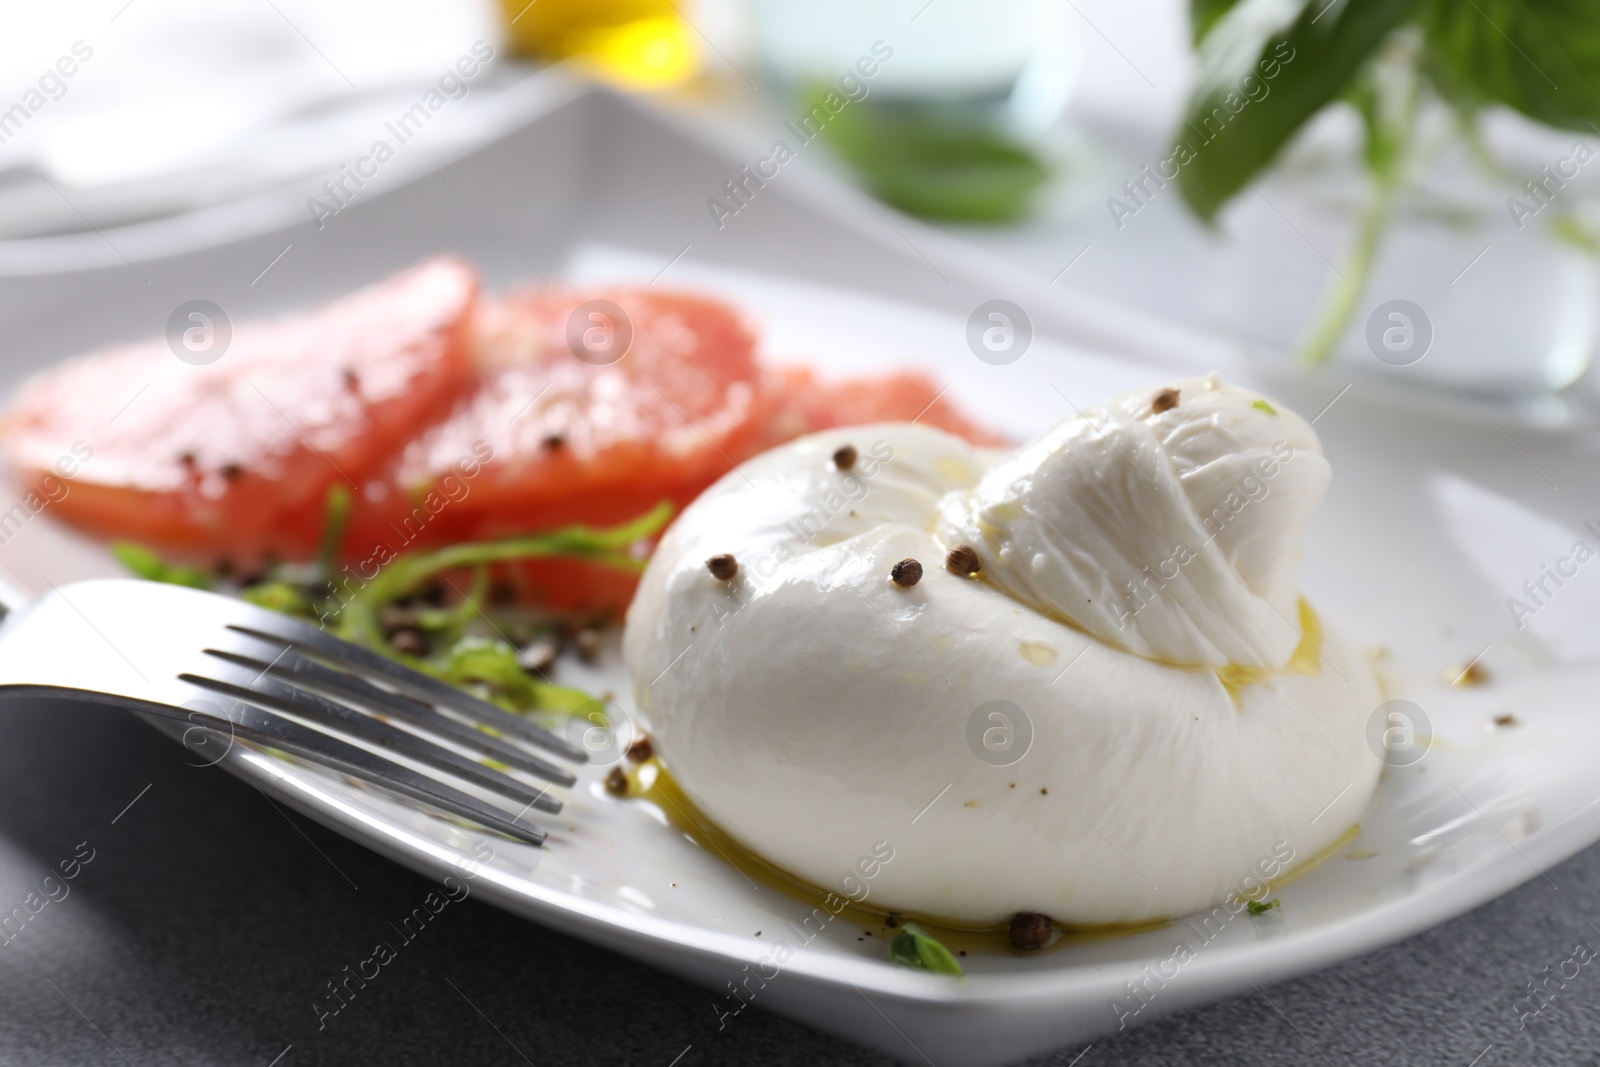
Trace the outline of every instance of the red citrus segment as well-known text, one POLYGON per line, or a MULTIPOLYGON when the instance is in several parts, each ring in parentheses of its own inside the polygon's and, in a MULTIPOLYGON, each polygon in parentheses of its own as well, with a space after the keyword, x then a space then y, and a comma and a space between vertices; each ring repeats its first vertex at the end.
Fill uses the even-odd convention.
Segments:
POLYGON ((478 341, 482 380, 450 417, 417 438, 397 460, 390 477, 395 497, 388 508, 371 508, 346 541, 347 551, 362 553, 374 539, 395 541, 395 515, 413 513, 419 501, 460 473, 459 461, 476 450, 489 456, 458 499, 429 518, 421 544, 498 538, 570 524, 611 525, 636 517, 665 498, 683 504, 763 443, 753 335, 727 306, 694 296, 642 290, 582 291, 539 288, 484 300, 479 316, 478 341), (581 359, 568 344, 568 324, 579 305, 599 298, 622 308, 631 327, 632 345, 612 363, 604 352, 581 359))
POLYGON ((470 265, 439 257, 310 313, 281 320, 233 324, 231 343, 216 361, 199 367, 179 361, 164 339, 92 353, 46 372, 23 387, 5 419, 5 453, 14 470, 32 482, 41 479, 76 440, 94 452, 80 467, 53 513, 104 537, 138 541, 171 555, 252 561, 269 554, 303 559, 317 544, 328 486, 342 480, 362 487, 419 428, 445 415, 472 375, 469 343, 478 280, 470 265))
MULTIPOLYGON (((682 508, 739 461, 802 433, 834 426, 915 418, 988 445, 1004 441, 963 417, 929 378, 910 372, 827 383, 800 367, 763 371, 754 359, 754 335, 731 309, 707 298, 645 289, 585 290, 539 287, 479 300, 474 272, 460 261, 439 258, 300 318, 236 326, 231 346, 217 362, 199 368, 177 361, 164 341, 116 348, 76 360, 27 384, 6 419, 5 451, 14 467, 36 482, 79 441, 92 449, 55 513, 101 536, 138 540, 170 555, 250 562, 264 555, 306 559, 320 539, 327 488, 346 478, 359 488, 342 548, 343 560, 363 576, 400 551, 525 534, 577 523, 606 527, 633 519, 665 499, 682 508), (577 316, 577 351, 568 331, 580 306, 600 299, 622 308, 627 325, 577 316), (631 344, 607 351, 607 341, 628 332, 631 344)), ((618 611, 627 605, 634 576, 582 561, 536 560, 499 570, 524 602, 565 610, 618 611)))
POLYGON ((819 380, 810 368, 791 366, 770 370, 764 388, 773 399, 774 409, 768 420, 774 443, 802 434, 839 426, 911 421, 949 431, 977 445, 1004 446, 1012 442, 964 416, 950 398, 950 389, 941 389, 934 380, 917 371, 900 371, 830 382, 819 380))

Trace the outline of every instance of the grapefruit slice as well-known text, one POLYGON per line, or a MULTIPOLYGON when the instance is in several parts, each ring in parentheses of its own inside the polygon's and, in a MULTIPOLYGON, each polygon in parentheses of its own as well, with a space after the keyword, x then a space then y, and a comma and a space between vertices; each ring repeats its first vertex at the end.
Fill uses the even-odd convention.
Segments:
MULTIPOLYGON (((576 524, 607 528, 637 518, 665 500, 680 509, 745 458, 800 434, 834 426, 915 419, 988 445, 1005 442, 963 416, 929 377, 911 371, 828 383, 801 366, 764 371, 755 358, 755 335, 732 309, 710 298, 648 289, 525 288, 480 300, 473 270, 460 260, 440 257, 302 317, 235 326, 231 345, 211 364, 180 362, 164 340, 114 348, 74 360, 27 383, 3 421, 5 456, 61 517, 99 537, 135 540, 170 558, 252 567, 265 558, 308 559, 320 544, 330 486, 347 485, 352 497, 335 585, 359 585, 400 552, 524 535, 576 524)), ((537 559, 495 568, 521 602, 563 611, 614 612, 627 606, 636 575, 578 559, 537 559)))
MULTIPOLYGON (((578 290, 538 287, 483 300, 477 329, 480 382, 447 419, 421 434, 396 459, 387 477, 389 498, 380 504, 367 500, 355 513, 341 553, 362 574, 390 552, 520 535, 575 524, 613 526, 638 517, 665 499, 680 507, 767 442, 753 334, 728 306, 702 297, 644 289, 578 290)), ((570 560, 535 560, 502 570, 524 601, 555 609, 600 611, 623 607, 632 593, 635 577, 611 568, 570 560)))
POLYGON ((134 540, 172 557, 253 565, 264 557, 307 558, 318 543, 329 486, 347 483, 354 497, 421 428, 446 414, 471 380, 470 331, 478 284, 473 268, 458 259, 439 257, 303 316, 233 325, 231 343, 211 362, 198 366, 179 360, 164 339, 92 353, 47 371, 23 386, 3 422, 4 453, 12 468, 31 487, 50 489, 52 513, 100 537, 134 540))
POLYGON ((1012 442, 965 416, 950 399, 950 391, 918 371, 901 371, 829 382, 818 378, 810 368, 789 365, 770 370, 764 388, 774 401, 769 423, 772 446, 799 435, 835 427, 883 422, 916 422, 948 431, 980 446, 1006 446, 1012 442))

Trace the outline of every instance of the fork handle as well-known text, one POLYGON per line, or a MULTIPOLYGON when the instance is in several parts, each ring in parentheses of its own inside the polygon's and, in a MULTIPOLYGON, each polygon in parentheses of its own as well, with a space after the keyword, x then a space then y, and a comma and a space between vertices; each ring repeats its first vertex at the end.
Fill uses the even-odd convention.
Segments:
POLYGON ((468 794, 435 781, 400 764, 256 706, 235 701, 207 700, 223 713, 180 707, 83 690, 64 690, 56 687, 8 686, 4 695, 79 699, 126 708, 172 722, 203 728, 228 740, 230 747, 234 739, 284 752, 413 799, 478 824, 514 840, 541 845, 547 837, 543 831, 518 817, 509 818, 468 794))

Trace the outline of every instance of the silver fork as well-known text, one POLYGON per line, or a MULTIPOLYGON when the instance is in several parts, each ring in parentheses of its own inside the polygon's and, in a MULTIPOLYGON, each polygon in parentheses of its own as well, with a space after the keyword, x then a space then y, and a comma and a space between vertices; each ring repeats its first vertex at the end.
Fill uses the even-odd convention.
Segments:
POLYGON ((553 814, 562 808, 547 789, 576 783, 572 772, 531 750, 581 764, 588 761, 584 749, 457 688, 303 623, 230 597, 177 586, 126 578, 70 583, 7 615, 0 625, 0 696, 66 697, 111 704, 266 748, 280 750, 406 796, 514 838, 541 845, 547 835, 523 817, 531 808, 553 814), (514 815, 433 777, 336 736, 363 742, 508 800, 519 809, 514 815), (545 783, 536 787, 478 761, 492 759, 545 783), (447 741, 473 754, 469 757, 438 742, 447 741))

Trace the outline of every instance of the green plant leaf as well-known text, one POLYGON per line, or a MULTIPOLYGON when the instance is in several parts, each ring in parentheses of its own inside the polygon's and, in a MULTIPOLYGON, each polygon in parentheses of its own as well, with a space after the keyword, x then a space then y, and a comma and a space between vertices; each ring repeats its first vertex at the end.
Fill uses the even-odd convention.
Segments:
POLYGON ((1029 148, 1008 138, 954 106, 882 105, 875 110, 853 103, 832 117, 821 136, 858 171, 871 193, 900 210, 917 217, 974 222, 1001 222, 1016 218, 1025 211, 1035 190, 1048 176, 1049 170, 1029 148))
POLYGON ((1419 92, 1419 41, 1415 31, 1406 30, 1404 41, 1395 40, 1404 47, 1386 49, 1360 70, 1341 98, 1354 107, 1363 124, 1363 160, 1368 171, 1381 183, 1393 181, 1399 174, 1412 141, 1419 92))
POLYGON ((1600 2, 1585 0, 1431 0, 1424 21, 1427 44, 1438 62, 1452 77, 1447 82, 1480 104, 1505 104, 1538 121, 1557 126, 1589 131, 1600 121, 1600 2))
POLYGON ((1600 256, 1600 236, 1592 225, 1587 223, 1580 217, 1571 213, 1563 213, 1551 219, 1550 231, 1555 238, 1587 255, 1600 256))
POLYGON ((907 923, 889 941, 889 955, 892 963, 950 975, 963 975, 964 971, 953 955, 943 944, 916 925, 907 923))
POLYGON ((1193 153, 1179 170, 1179 186, 1185 200, 1200 218, 1211 221, 1224 204, 1265 168, 1314 114, 1346 93, 1359 71, 1382 41, 1416 12, 1423 0, 1319 0, 1303 5, 1282 0, 1244 0, 1227 13, 1202 42, 1200 60, 1201 74, 1176 138, 1193 153))
POLYGON ((1223 18, 1231 10, 1236 6, 1239 0, 1191 0, 1190 9, 1192 40, 1195 45, 1199 45, 1209 33, 1223 18))
POLYGON ((1252 900, 1247 903, 1247 908, 1250 915, 1255 916, 1263 914, 1280 906, 1281 901, 1275 898, 1265 902, 1261 902, 1252 900))

